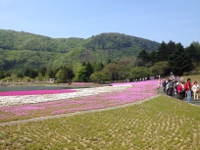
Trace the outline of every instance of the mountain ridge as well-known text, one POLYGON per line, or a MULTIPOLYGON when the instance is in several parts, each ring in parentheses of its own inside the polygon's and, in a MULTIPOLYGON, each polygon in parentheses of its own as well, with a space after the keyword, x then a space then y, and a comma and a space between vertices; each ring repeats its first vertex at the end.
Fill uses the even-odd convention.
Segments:
POLYGON ((67 65, 71 64, 80 63, 84 61, 94 61, 105 62, 109 59, 113 61, 116 61, 123 57, 136 57, 140 50, 145 50, 150 52, 157 49, 160 43, 146 39, 125 34, 121 33, 111 32, 102 33, 85 39, 76 37, 62 38, 54 38, 47 36, 40 35, 22 31, 6 30, 0 29, 0 53, 6 55, 6 58, 1 56, 0 64, 0 68, 4 70, 14 69, 19 68, 25 68, 30 67, 32 68, 44 66, 55 67, 55 68, 61 65, 67 65))

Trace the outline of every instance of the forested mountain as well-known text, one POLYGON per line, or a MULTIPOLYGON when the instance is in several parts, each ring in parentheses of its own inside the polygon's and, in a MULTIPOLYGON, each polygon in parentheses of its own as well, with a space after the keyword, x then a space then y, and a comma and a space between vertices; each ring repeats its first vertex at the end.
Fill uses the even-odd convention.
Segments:
POLYGON ((145 39, 127 35, 118 33, 104 33, 91 37, 87 39, 79 38, 53 38, 45 36, 24 32, 18 32, 10 30, 0 30, 0 70, 10 70, 32 68, 39 68, 44 66, 54 68, 64 65, 73 65, 84 61, 105 62, 109 60, 116 61, 124 57, 136 57, 141 50, 145 50, 150 52, 154 50, 157 50, 160 44, 156 42, 145 39))
POLYGON ((0 30, 0 80, 4 82, 10 81, 13 82, 13 80, 17 81, 22 80, 26 82, 34 80, 39 81, 43 81, 50 78, 55 78, 57 83, 62 83, 66 82, 70 83, 73 81, 82 81, 86 82, 91 81, 103 83, 105 81, 128 80, 138 80, 146 77, 159 75, 166 76, 172 71, 176 75, 186 75, 192 73, 197 75, 200 71, 200 46, 199 42, 194 42, 188 47, 184 48, 182 44, 171 41, 168 43, 163 42, 160 44, 156 42, 145 39, 118 33, 103 33, 86 39, 80 38, 52 38, 45 36, 33 34, 25 32, 19 32, 8 30, 0 30))
POLYGON ((77 38, 59 38, 55 39, 45 36, 38 35, 30 33, 24 32, 19 32, 8 30, 0 30, 0 48, 4 49, 5 50, 24 50, 41 51, 56 52, 61 53, 65 53, 69 51, 71 49, 77 47, 78 44, 84 40, 85 39, 77 38))

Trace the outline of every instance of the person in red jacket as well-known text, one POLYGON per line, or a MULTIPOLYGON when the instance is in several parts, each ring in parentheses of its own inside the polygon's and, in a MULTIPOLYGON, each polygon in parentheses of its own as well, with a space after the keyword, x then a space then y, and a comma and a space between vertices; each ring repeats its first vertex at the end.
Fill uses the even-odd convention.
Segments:
POLYGON ((184 88, 187 94, 187 102, 190 102, 191 98, 191 91, 192 85, 191 84, 191 80, 192 79, 188 78, 186 84, 185 82, 184 88))

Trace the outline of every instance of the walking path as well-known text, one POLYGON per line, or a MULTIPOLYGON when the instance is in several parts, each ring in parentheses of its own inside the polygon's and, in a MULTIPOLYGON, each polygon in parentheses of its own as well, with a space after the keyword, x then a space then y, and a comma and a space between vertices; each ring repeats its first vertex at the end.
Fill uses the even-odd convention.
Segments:
MULTIPOLYGON (((195 105, 200 106, 200 99, 196 100, 192 99, 194 98, 192 96, 191 99, 190 104, 191 104, 195 105)), ((164 93, 163 92, 163 88, 159 88, 158 91, 159 94, 162 94, 168 96, 164 93)), ((177 99, 177 95, 173 95, 175 96, 170 96, 173 98, 177 99)), ((185 97, 182 101, 186 102, 187 99, 185 97)))

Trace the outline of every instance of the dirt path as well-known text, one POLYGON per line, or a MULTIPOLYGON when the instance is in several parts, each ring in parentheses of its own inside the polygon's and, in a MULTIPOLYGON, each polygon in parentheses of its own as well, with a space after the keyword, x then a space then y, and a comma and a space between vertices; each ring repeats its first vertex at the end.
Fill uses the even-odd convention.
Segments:
POLYGON ((115 109, 121 108, 137 104, 140 104, 146 101, 150 100, 159 96, 161 95, 159 94, 152 96, 143 100, 141 100, 134 102, 118 106, 113 107, 109 107, 100 109, 92 110, 77 112, 68 114, 64 114, 52 116, 48 116, 44 117, 35 118, 24 120, 14 121, 2 123, 0 123, 0 126, 4 126, 11 125, 20 124, 20 123, 22 124, 30 122, 42 121, 50 119, 59 118, 63 117, 72 116, 80 114, 90 113, 99 112, 115 109))

